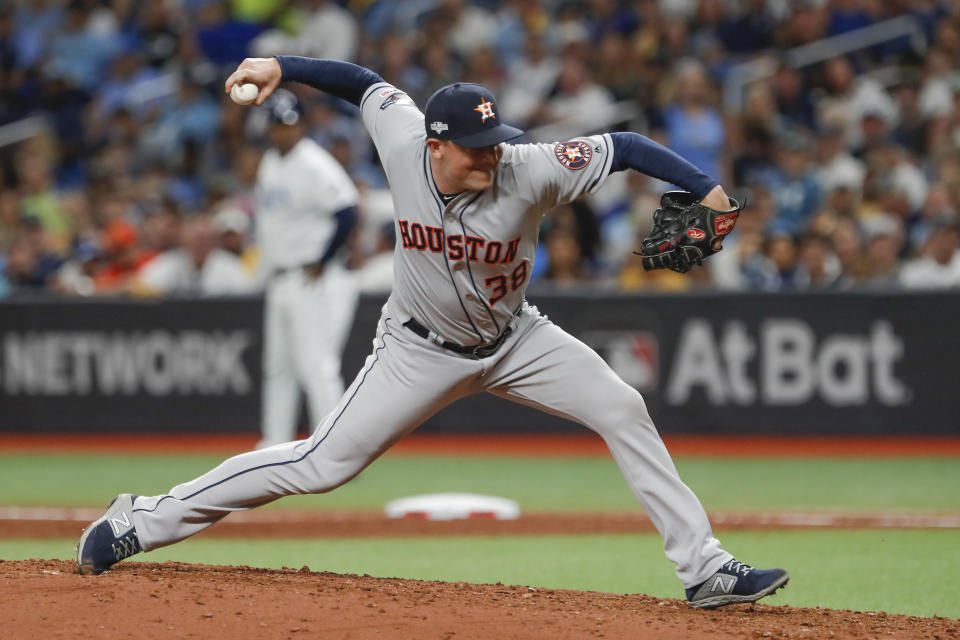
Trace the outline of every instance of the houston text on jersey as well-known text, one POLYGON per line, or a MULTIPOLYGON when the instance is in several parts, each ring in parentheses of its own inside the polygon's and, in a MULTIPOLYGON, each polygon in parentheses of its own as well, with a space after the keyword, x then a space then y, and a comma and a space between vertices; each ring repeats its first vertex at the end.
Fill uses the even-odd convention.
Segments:
POLYGON ((416 222, 412 223, 405 219, 398 221, 403 248, 440 253, 446 248, 447 258, 454 261, 466 258, 470 262, 482 261, 488 264, 509 264, 516 259, 520 241, 520 236, 505 242, 487 240, 481 237, 460 234, 446 235, 441 227, 434 227, 416 222))

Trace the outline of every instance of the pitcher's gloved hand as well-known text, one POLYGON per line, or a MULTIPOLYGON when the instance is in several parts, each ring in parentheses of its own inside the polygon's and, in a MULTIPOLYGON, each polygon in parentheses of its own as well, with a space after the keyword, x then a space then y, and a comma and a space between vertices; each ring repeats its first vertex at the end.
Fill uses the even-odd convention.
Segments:
POLYGON ((736 199, 730 198, 731 210, 719 211, 703 205, 694 194, 684 191, 670 191, 662 195, 659 208, 654 214, 654 223, 650 234, 642 241, 640 252, 634 252, 641 256, 644 270, 667 268, 684 274, 695 265, 702 264, 704 259, 722 249, 722 239, 733 230, 742 207, 736 199))

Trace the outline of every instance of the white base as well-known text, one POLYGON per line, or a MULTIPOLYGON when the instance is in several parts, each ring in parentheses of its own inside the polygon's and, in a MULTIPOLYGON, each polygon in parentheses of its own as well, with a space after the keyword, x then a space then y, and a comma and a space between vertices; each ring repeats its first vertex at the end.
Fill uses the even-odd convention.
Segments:
POLYGON ((385 507, 386 515, 391 518, 420 517, 429 520, 450 520, 483 517, 498 519, 515 519, 519 517, 519 507, 516 501, 500 497, 463 493, 437 493, 402 498, 391 501, 385 507))

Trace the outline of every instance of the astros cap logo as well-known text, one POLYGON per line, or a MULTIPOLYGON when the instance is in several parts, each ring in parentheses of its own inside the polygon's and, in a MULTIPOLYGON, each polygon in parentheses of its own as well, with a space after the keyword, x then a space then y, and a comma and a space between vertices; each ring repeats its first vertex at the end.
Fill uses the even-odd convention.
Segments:
POLYGON ((510 126, 500 121, 494 96, 490 90, 478 84, 457 82, 440 88, 429 99, 424 110, 424 128, 427 139, 437 139, 443 141, 451 141, 466 148, 477 148, 495 145, 523 135, 523 131, 510 126))
POLYGON ((482 116, 482 122, 485 122, 488 117, 497 118, 493 110, 493 103, 486 100, 482 100, 478 106, 474 108, 474 110, 480 112, 482 116))

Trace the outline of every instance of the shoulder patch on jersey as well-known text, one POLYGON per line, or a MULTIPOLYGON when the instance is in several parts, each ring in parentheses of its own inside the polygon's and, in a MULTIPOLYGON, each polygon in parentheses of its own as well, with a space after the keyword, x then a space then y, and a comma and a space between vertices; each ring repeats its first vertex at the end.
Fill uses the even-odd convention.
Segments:
POLYGON ((400 90, 395 88, 382 90, 379 95, 383 99, 378 109, 383 110, 402 101, 412 102, 407 95, 407 94, 400 90))
POLYGON ((554 150, 556 159, 566 168, 572 170, 578 170, 582 169, 588 165, 592 159, 593 155, 593 150, 586 142, 580 141, 569 141, 556 144, 554 150))

